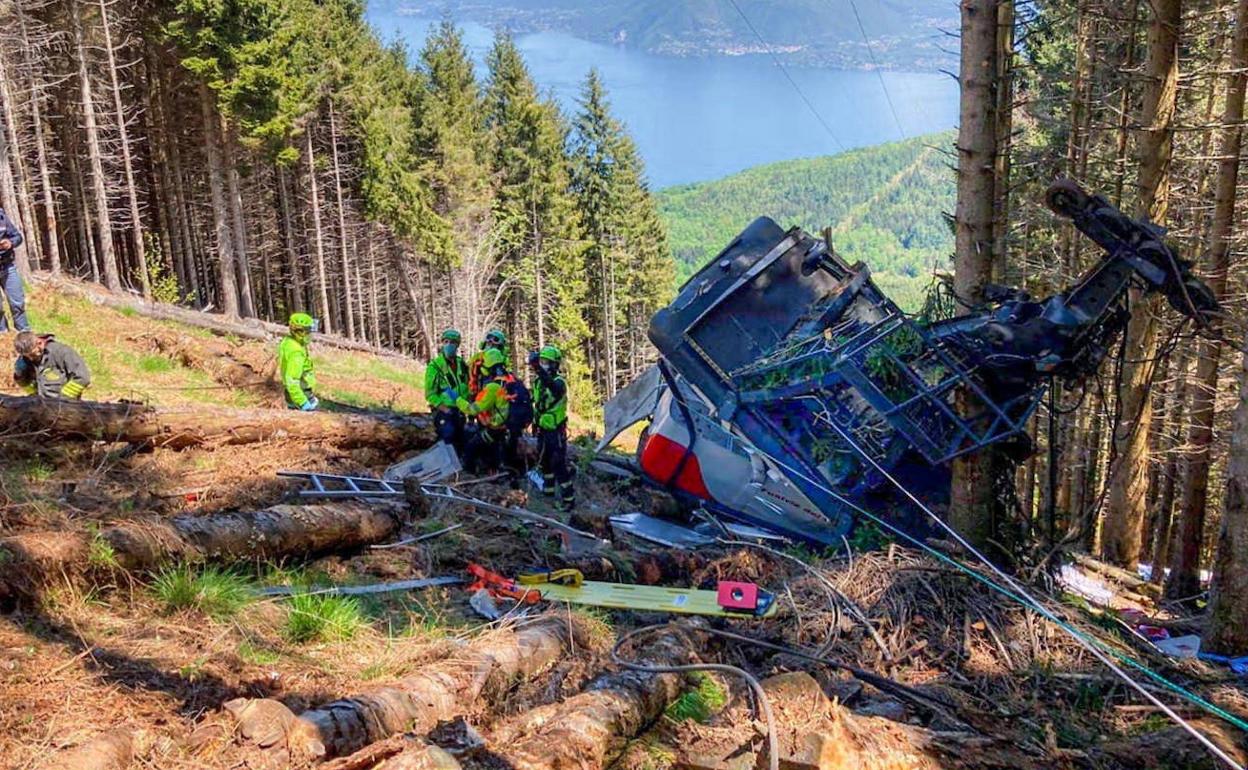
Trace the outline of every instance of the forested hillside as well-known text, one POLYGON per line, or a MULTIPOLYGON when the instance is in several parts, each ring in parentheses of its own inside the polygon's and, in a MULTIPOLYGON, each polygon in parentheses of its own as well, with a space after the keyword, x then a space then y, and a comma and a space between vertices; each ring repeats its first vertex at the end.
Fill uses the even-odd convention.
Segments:
POLYGON ((759 36, 789 61, 811 66, 853 69, 881 65, 889 68, 931 70, 955 66, 957 57, 942 43, 942 30, 956 25, 956 7, 936 0, 890 0, 857 4, 862 30, 848 6, 819 0, 739 0, 741 15, 725 0, 607 0, 590 4, 576 0, 473 0, 448 4, 445 0, 374 0, 387 8, 435 17, 453 8, 457 17, 524 32, 554 29, 594 41, 615 43, 665 55, 736 55, 768 52, 759 41, 759 36), (863 40, 864 31, 871 41, 871 51, 863 40), (742 19, 744 13, 754 30, 742 19))
POLYGON ((383 46, 364 22, 361 0, 153 0, 131 4, 57 0, 0 6, 0 37, 7 53, 0 65, 0 201, 28 238, 18 257, 36 268, 66 272, 147 296, 234 315, 283 320, 290 311, 310 310, 326 330, 426 357, 441 327, 458 326, 474 345, 489 327, 507 330, 515 354, 552 341, 568 349, 577 398, 610 393, 642 365, 644 340, 633 331, 663 300, 672 285, 667 251, 635 148, 611 114, 600 81, 587 72, 581 109, 569 119, 539 93, 509 37, 498 37, 485 72, 474 72, 459 33, 449 22, 434 30, 418 51, 383 46))
POLYGON ((887 287, 900 290, 899 301, 913 305, 934 268, 948 268, 954 240, 948 221, 954 202, 954 177, 948 165, 952 134, 939 134, 819 158, 794 160, 753 168, 718 181, 667 188, 658 193, 660 215, 665 223, 681 281, 702 266, 757 216, 770 216, 785 227, 798 225, 814 233, 832 226, 835 249, 851 262, 864 261, 887 287))

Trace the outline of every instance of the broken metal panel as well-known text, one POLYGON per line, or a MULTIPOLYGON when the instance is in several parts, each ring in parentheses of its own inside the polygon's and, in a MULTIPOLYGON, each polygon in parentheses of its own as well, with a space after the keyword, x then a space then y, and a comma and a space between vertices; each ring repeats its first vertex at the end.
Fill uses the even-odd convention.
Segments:
POLYGON ((629 427, 650 417, 654 410, 663 386, 662 378, 658 366, 651 366, 629 385, 620 391, 604 405, 604 434, 596 448, 596 452, 600 452, 629 427))
POLYGON ((638 512, 611 516, 610 522, 614 530, 666 547, 692 550, 711 545, 715 542, 715 537, 705 535, 688 528, 638 512))
POLYGON ((383 473, 383 478, 390 481, 400 481, 409 477, 414 477, 421 483, 436 483, 462 471, 462 466, 458 456, 453 447, 440 440, 429 449, 415 456, 388 467, 383 473))

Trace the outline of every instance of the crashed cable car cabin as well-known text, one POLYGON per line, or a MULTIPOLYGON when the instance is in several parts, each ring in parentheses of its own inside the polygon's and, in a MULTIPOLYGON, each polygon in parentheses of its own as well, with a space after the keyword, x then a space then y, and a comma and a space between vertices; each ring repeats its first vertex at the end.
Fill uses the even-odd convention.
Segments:
POLYGON ((989 286, 986 304, 952 319, 923 324, 906 315, 874 284, 865 265, 848 265, 822 241, 796 228, 786 231, 765 216, 753 222, 683 286, 675 300, 652 318, 649 333, 661 362, 607 404, 607 437, 612 438, 630 424, 650 418, 637 452, 645 476, 695 506, 817 545, 838 545, 852 527, 857 509, 897 512, 906 508, 901 487, 940 510, 948 503, 950 460, 998 444, 1023 457, 1031 450, 1024 428, 1054 377, 1072 385, 1093 375, 1128 323, 1128 288, 1162 293, 1176 310, 1207 330, 1218 311, 1212 292, 1165 243, 1162 227, 1128 217, 1104 199, 1063 180, 1048 189, 1047 204, 1105 250, 1102 259, 1066 291, 1037 301, 1018 289, 989 286))

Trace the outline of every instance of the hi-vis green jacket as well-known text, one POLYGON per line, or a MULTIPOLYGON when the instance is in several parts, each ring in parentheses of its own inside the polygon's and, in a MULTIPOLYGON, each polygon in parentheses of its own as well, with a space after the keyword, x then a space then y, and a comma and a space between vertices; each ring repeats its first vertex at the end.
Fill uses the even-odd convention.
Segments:
POLYGON ((444 391, 455 390, 457 397, 469 395, 468 387, 469 371, 467 363, 458 355, 451 362, 442 354, 438 354, 427 366, 425 372, 424 387, 426 400, 431 410, 443 407, 454 409, 456 406, 455 399, 447 398, 444 391))
POLYGON ((561 375, 549 373, 540 369, 536 373, 536 378, 533 388, 535 423, 540 430, 554 431, 567 423, 567 387, 565 379, 561 375))
POLYGON ((316 380, 307 344, 297 340, 290 334, 282 339, 278 349, 278 373, 282 382, 287 404, 296 407, 302 407, 313 393, 316 387, 316 380))

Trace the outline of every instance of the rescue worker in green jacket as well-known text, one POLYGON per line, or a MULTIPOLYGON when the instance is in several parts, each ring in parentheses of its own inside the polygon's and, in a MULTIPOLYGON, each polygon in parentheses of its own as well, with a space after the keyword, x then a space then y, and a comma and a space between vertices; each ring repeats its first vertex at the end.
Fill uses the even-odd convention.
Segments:
POLYGON ((518 432, 511 429, 509 420, 511 409, 510 392, 517 381, 508 370, 506 356, 496 348, 488 348, 483 355, 482 375, 484 381, 478 395, 471 401, 462 396, 457 401, 458 408, 467 416, 477 420, 476 430, 470 434, 465 446, 464 464, 469 473, 477 474, 502 468, 508 471, 513 487, 519 486, 518 432))
POLYGON ((505 333, 496 329, 488 332, 480 345, 479 351, 473 355, 469 363, 468 399, 475 399, 483 387, 488 378, 484 371, 484 358, 487 351, 493 349, 503 354, 504 359, 507 355, 505 333))
POLYGON ((298 312, 291 315, 289 321, 289 334, 282 339, 278 348, 278 373, 283 387, 287 408, 305 411, 315 411, 320 404, 315 395, 316 381, 312 359, 309 352, 310 338, 316 326, 315 320, 309 314, 298 312))
POLYGON ((563 511, 570 511, 576 503, 572 472, 568 462, 567 439, 567 382, 559 372, 562 356, 561 351, 553 345, 548 345, 529 354, 529 363, 535 376, 532 392, 534 408, 534 428, 537 436, 539 465, 543 479, 542 492, 548 496, 557 494, 556 507, 563 511))
POLYGON ((425 371, 424 388, 426 400, 433 413, 435 431, 438 438, 455 449, 462 456, 465 445, 465 415, 457 408, 457 401, 468 392, 469 365, 457 354, 462 340, 460 332, 454 329, 448 329, 441 335, 439 353, 428 364, 425 371))
POLYGON ((32 395, 80 400, 86 387, 90 385, 91 377, 88 367, 79 354, 70 347, 54 339, 53 335, 36 335, 30 331, 20 331, 15 339, 14 346, 17 357, 14 370, 14 381, 32 395))

